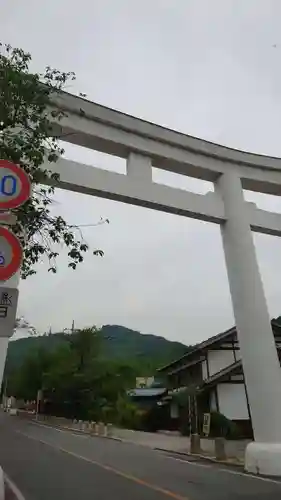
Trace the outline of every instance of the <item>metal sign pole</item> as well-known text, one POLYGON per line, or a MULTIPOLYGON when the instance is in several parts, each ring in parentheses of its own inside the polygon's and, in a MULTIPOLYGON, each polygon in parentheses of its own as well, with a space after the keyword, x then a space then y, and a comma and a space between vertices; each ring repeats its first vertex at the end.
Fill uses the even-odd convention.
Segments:
POLYGON ((9 340, 14 332, 19 291, 18 290, 20 279, 20 269, 22 258, 22 250, 21 245, 17 237, 11 232, 7 226, 12 226, 17 220, 16 216, 9 211, 16 208, 26 202, 30 196, 31 187, 29 177, 20 167, 5 160, 0 160, 0 386, 1 388, 9 340))
POLYGON ((13 278, 5 282, 4 282, 2 286, 0 284, 0 322, 1 326, 0 331, 0 388, 2 383, 8 347, 9 339, 13 335, 14 331, 18 298, 18 287, 20 279, 20 273, 19 270, 13 278))

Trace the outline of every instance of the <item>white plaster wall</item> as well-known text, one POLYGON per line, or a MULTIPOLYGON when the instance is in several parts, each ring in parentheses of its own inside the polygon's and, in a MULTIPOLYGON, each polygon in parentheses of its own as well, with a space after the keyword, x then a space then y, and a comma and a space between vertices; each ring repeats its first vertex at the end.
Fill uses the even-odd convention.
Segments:
POLYGON ((218 392, 219 410, 222 413, 228 418, 234 420, 240 420, 249 419, 247 403, 245 388, 244 384, 229 384, 218 384, 217 389, 218 392))
POLYGON ((206 380, 208 377, 207 368, 207 364, 206 360, 201 363, 202 369, 202 376, 203 380, 206 380))
POLYGON ((217 373, 224 368, 234 363, 235 362, 233 350, 220 350, 214 351, 216 350, 212 351, 209 351, 208 354, 209 370, 210 376, 216 373, 217 373))

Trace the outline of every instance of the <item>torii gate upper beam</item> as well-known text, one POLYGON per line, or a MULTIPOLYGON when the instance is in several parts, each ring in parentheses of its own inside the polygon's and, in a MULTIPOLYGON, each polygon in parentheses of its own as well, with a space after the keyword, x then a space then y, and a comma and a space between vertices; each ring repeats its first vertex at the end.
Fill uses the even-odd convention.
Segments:
POLYGON ((130 153, 134 152, 150 158, 153 166, 157 168, 200 179, 215 182, 219 176, 236 167, 244 189, 277 195, 281 195, 281 159, 239 151, 189 136, 131 116, 67 93, 62 93, 53 97, 54 107, 64 110, 67 114, 58 124, 54 122, 54 132, 64 141, 128 159, 130 153))

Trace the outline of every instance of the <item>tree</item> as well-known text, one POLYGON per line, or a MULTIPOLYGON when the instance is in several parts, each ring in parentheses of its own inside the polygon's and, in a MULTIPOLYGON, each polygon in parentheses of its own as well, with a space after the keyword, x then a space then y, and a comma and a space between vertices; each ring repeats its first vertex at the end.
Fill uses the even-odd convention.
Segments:
POLYGON ((90 365, 93 360, 97 358, 99 353, 100 341, 98 329, 95 326, 78 330, 77 330, 71 335, 68 338, 70 346, 72 350, 77 358, 77 371, 80 372, 86 369, 90 365))
POLYGON ((9 394, 27 400, 32 400, 36 399, 38 390, 41 389, 44 384, 44 377, 51 365, 52 359, 51 353, 43 349, 38 349, 31 352, 27 358, 23 362, 21 367, 9 377, 8 386, 8 390, 9 394))
POLYGON ((25 329, 28 333, 32 335, 36 335, 37 333, 36 328, 32 325, 22 316, 23 317, 16 318, 15 322, 15 326, 14 331, 16 332, 17 329, 25 329))
POLYGON ((97 420, 104 417, 116 418, 116 407, 119 400, 126 397, 126 390, 134 385, 136 373, 133 367, 123 362, 117 362, 103 358, 101 354, 101 343, 100 332, 96 327, 92 327, 74 331, 71 335, 61 334, 61 342, 56 343, 53 349, 48 349, 46 343, 40 347, 38 343, 23 360, 20 366, 15 369, 11 367, 6 368, 6 376, 8 380, 8 394, 23 399, 36 399, 37 391, 42 390, 46 401, 45 410, 54 414, 67 416, 73 418, 89 418, 97 420))
MULTIPOLYGON (((68 250, 68 266, 75 270, 78 263, 82 262, 88 246, 79 230, 70 225, 60 216, 54 216, 51 211, 52 199, 54 192, 53 184, 59 182, 59 176, 42 167, 45 159, 51 162, 56 162, 63 152, 59 142, 59 137, 52 136, 52 130, 49 107, 53 93, 61 93, 66 83, 75 79, 74 73, 70 72, 66 73, 47 67, 43 74, 32 73, 30 69, 31 55, 22 50, 0 43, 0 158, 8 160, 21 166, 28 174, 33 186, 32 197, 23 206, 16 210, 18 221, 14 230, 21 240, 24 251, 24 257, 21 272, 23 279, 35 273, 34 265, 45 255, 49 260, 49 271, 56 272, 56 258, 59 254, 59 249, 62 243, 68 250)), ((51 114, 59 121, 64 114, 61 110, 53 110, 51 114)), ((94 250, 94 255, 103 256, 102 250, 94 250)))

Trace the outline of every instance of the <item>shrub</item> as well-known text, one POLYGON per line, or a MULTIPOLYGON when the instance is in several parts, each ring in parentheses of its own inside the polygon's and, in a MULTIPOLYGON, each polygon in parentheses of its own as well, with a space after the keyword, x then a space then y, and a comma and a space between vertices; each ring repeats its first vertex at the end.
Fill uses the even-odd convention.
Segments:
POLYGON ((148 409, 146 413, 142 416, 141 423, 142 430, 149 432, 156 432, 161 426, 160 409, 155 405, 148 409))
POLYGON ((186 419, 185 419, 181 422, 180 427, 180 431, 181 435, 186 436, 190 436, 190 422, 186 419))
POLYGON ((233 439, 237 438, 238 434, 238 429, 236 424, 231 420, 226 417, 226 416, 219 412, 211 412, 211 413, 210 436, 215 437, 223 437, 229 439, 233 439))
POLYGON ((137 429, 139 425, 139 418, 138 409, 136 405, 132 403, 129 399, 123 396, 119 396, 116 405, 116 420, 115 418, 116 423, 122 427, 133 429, 137 429))

